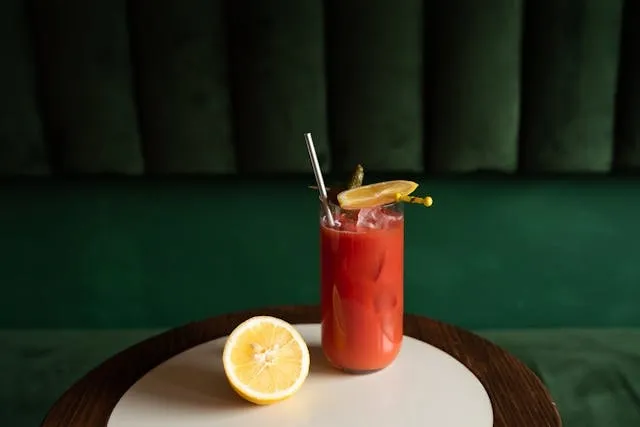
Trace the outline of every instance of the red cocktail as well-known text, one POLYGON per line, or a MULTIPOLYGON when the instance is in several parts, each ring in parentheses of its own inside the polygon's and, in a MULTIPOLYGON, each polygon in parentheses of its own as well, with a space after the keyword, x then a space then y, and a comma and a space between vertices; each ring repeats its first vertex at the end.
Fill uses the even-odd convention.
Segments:
POLYGON ((345 211, 332 205, 336 225, 330 226, 325 215, 321 214, 320 228, 321 270, 322 347, 325 355, 333 365, 348 372, 363 373, 379 370, 389 365, 396 358, 401 346, 403 334, 403 296, 404 218, 401 203, 376 207, 345 211))

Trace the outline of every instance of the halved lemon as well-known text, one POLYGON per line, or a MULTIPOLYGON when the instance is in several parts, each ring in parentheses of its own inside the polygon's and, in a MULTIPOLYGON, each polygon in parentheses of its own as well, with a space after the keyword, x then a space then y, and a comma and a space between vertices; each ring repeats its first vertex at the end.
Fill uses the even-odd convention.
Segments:
POLYGON ((396 202, 396 195, 406 196, 415 191, 418 186, 415 182, 403 180, 394 180, 366 185, 344 191, 338 194, 337 198, 341 208, 346 209, 360 209, 378 206, 396 202))
POLYGON ((226 341, 223 352, 223 367, 231 387, 242 397, 251 402, 262 405, 274 403, 288 398, 300 389, 308 375, 310 363, 309 350, 300 333, 291 325, 283 320, 268 316, 257 316, 247 320, 234 329, 226 341))

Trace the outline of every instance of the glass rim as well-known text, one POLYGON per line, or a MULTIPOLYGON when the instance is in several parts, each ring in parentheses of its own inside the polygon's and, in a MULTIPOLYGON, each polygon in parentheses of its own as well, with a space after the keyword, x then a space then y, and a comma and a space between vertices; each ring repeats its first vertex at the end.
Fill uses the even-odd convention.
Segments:
MULTIPOLYGON (((404 218, 405 211, 403 203, 399 201, 376 206, 372 208, 348 209, 342 209, 339 205, 328 202, 329 210, 333 216, 337 216, 350 213, 348 212, 357 212, 363 209, 378 209, 383 210, 387 209, 403 216, 404 218)), ((319 218, 323 218, 327 217, 327 213, 321 202, 319 205, 319 210, 318 214, 319 218)))
MULTIPOLYGON (((374 206, 368 209, 375 208, 382 208, 403 205, 403 201, 395 201, 397 202, 392 202, 384 204, 374 206)), ((353 211, 362 209, 364 208, 350 209, 345 209, 339 206, 339 204, 335 204, 328 201, 327 202, 329 208, 336 208, 343 211, 353 211)), ((323 202, 321 198, 320 197, 319 201, 322 208, 323 202)))

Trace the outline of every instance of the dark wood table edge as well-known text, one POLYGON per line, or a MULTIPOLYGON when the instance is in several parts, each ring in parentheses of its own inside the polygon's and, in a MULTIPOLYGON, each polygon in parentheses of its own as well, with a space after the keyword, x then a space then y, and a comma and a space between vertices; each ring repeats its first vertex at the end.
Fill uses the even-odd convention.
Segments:
MULTIPOLYGON (((187 324, 156 335, 119 352, 90 371, 65 391, 49 410, 40 427, 105 427, 113 410, 123 395, 141 378, 154 368, 172 357, 198 345, 228 335, 240 322, 257 315, 269 315, 281 318, 291 323, 320 323, 320 310, 318 306, 279 306, 226 314, 187 324)), ((562 421, 556 406, 542 381, 522 362, 495 344, 470 332, 439 321, 411 314, 405 314, 404 334, 432 345, 451 355, 470 370, 480 381, 490 397, 493 409, 495 427, 535 427, 539 426, 562 427, 562 421), (535 407, 520 404, 507 394, 526 393, 537 398, 535 407), (506 378, 518 387, 506 389, 501 381, 506 378)))

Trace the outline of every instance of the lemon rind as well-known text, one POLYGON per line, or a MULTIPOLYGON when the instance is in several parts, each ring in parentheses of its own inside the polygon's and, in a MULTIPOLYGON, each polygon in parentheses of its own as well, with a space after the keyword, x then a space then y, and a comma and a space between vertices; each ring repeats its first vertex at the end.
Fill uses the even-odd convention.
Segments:
POLYGON ((391 181, 387 181, 369 184, 358 187, 354 189, 345 190, 338 194, 337 197, 338 202, 341 208, 348 210, 356 209, 371 208, 384 205, 388 203, 392 203, 395 199, 395 195, 389 194, 389 200, 380 202, 372 202, 381 197, 383 193, 379 191, 374 193, 374 197, 370 198, 368 202, 354 203, 345 203, 344 194, 353 191, 362 191, 363 188, 381 184, 381 183, 392 184, 396 182, 409 182, 413 184, 413 189, 408 192, 399 193, 404 196, 412 193, 420 186, 416 182, 404 180, 393 180, 391 181))

